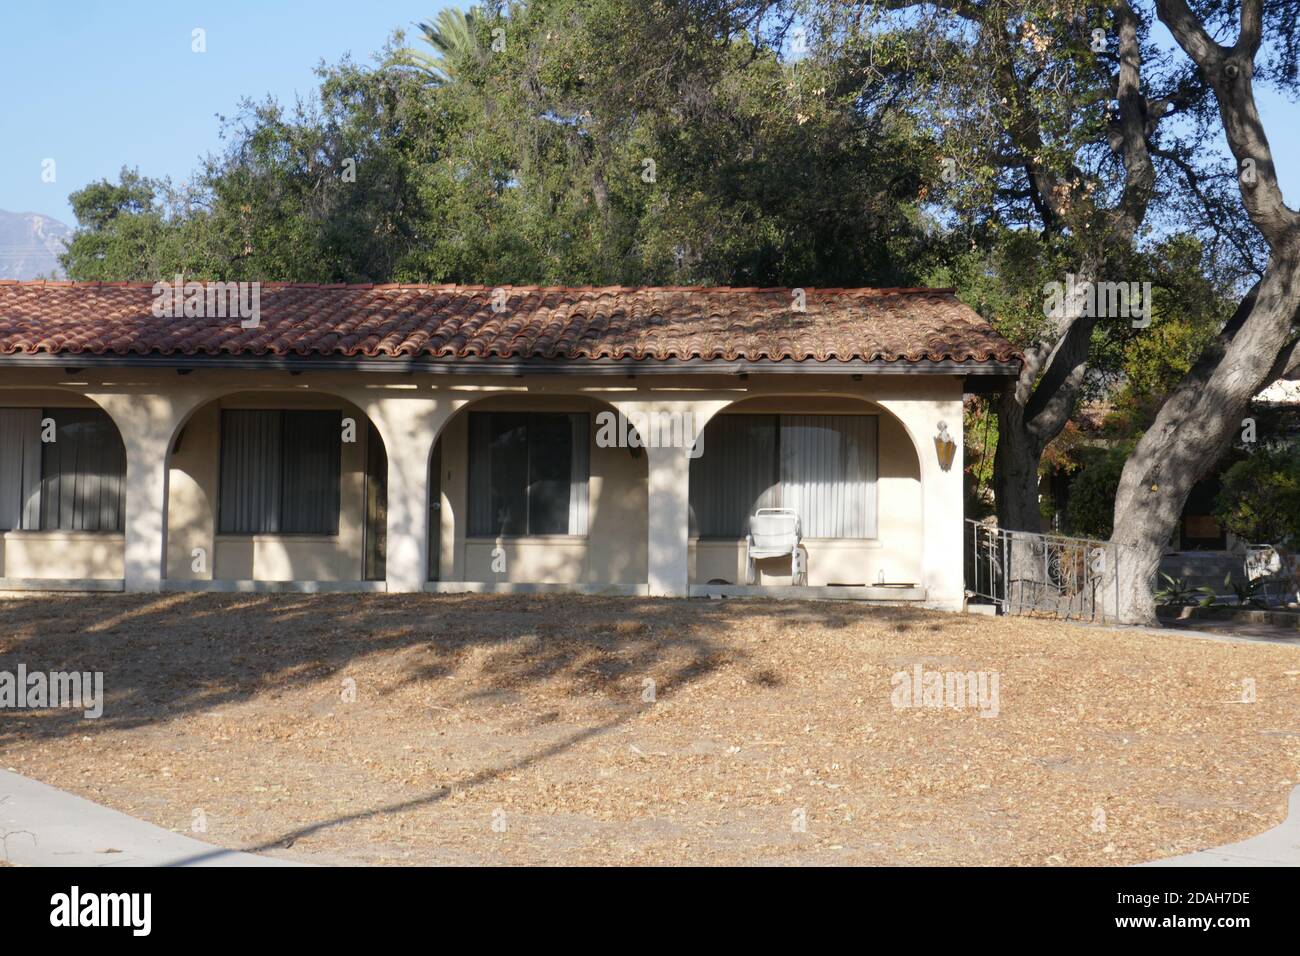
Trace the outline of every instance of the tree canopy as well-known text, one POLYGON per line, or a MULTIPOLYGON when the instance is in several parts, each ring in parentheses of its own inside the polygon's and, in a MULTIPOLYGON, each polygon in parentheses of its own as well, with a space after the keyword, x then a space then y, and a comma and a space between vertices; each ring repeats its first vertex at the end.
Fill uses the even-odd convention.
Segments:
POLYGON ((415 56, 399 35, 370 68, 347 62, 321 69, 317 97, 288 107, 272 100, 245 103, 223 126, 226 149, 205 161, 192 186, 183 190, 125 169, 119 183, 94 183, 75 198, 80 227, 64 263, 72 278, 149 278, 181 271, 196 278, 366 282, 401 281, 574 284, 893 285, 915 283, 941 261, 945 239, 926 212, 927 171, 935 150, 912 116, 897 106, 897 77, 864 86, 850 61, 790 61, 715 18, 706 6, 558 0, 442 18, 424 30, 440 66, 415 56))

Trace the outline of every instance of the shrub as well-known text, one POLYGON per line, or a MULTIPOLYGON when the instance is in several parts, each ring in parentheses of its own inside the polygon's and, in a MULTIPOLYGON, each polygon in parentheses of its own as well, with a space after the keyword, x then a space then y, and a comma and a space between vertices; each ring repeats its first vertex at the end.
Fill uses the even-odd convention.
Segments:
POLYGON ((1103 539, 1109 539, 1113 528, 1114 503, 1122 471, 1129 452, 1128 447, 1114 447, 1090 451, 1070 485, 1067 509, 1067 530, 1072 534, 1103 539))
POLYGON ((1215 515, 1226 530, 1250 543, 1277 543, 1284 540, 1295 542, 1300 538, 1300 447, 1285 448, 1263 448, 1229 468, 1222 477, 1222 488, 1215 505, 1215 515))

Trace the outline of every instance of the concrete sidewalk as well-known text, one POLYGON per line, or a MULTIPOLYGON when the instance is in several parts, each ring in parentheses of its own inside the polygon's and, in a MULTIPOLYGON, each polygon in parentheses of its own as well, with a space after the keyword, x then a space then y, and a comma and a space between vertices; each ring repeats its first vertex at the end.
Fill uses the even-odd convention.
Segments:
POLYGON ((1195 621, 1195 627, 1179 622, 1168 622, 1161 626, 1121 625, 1076 621, 1065 622, 1081 628, 1129 633, 1139 633, 1167 637, 1183 637, 1229 643, 1237 642, 1300 646, 1300 632, 1293 628, 1285 628, 1228 621, 1195 621))
MULTIPOLYGON (((26 866, 301 866, 310 864, 225 849, 164 829, 14 773, 0 770, 0 860, 26 866)), ((1235 844, 1141 864, 1145 866, 1300 866, 1300 786, 1290 794, 1288 818, 1280 825, 1256 837, 1235 844)))
POLYGON ((1300 786, 1292 790, 1287 818, 1283 823, 1264 833, 1244 841, 1220 847, 1142 864, 1146 866, 1197 867, 1300 866, 1300 786))
POLYGON ((297 866, 305 864, 230 850, 175 833, 17 774, 0 769, 0 860, 27 866, 109 867, 120 866, 297 866))

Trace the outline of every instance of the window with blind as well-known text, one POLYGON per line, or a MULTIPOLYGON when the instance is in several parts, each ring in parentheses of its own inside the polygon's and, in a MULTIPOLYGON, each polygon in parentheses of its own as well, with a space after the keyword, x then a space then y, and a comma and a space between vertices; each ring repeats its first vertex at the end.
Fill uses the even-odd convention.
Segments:
POLYGON ((484 412, 469 414, 469 535, 476 536, 566 534, 587 535, 590 425, 587 413, 546 413, 484 412))
POLYGON ((44 530, 118 532, 123 530, 123 488, 125 476, 125 452, 117 428, 105 411, 94 408, 0 409, 0 530, 44 530), (42 419, 53 420, 52 441, 42 441, 42 419))
POLYGON ((748 519, 760 507, 792 507, 800 516, 803 537, 862 539, 877 536, 877 417, 852 415, 770 415, 722 414, 711 420, 704 430, 703 456, 691 461, 689 490, 691 534, 706 538, 743 538, 748 532, 748 519))
POLYGON ((221 414, 220 481, 217 531, 222 534, 338 534, 342 414, 335 410, 267 410, 223 409, 221 414))

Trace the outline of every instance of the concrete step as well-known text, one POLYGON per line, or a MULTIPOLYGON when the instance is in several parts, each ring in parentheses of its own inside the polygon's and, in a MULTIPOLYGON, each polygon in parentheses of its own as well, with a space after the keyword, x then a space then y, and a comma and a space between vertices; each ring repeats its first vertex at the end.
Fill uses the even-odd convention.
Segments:
MULTIPOLYGON (((1230 552, 1179 552, 1163 556, 1159 566, 1160 573, 1183 581, 1186 586, 1193 589, 1205 586, 1211 587, 1219 594, 1232 594, 1231 585, 1225 585, 1225 576, 1230 576, 1231 583, 1241 584, 1246 581, 1244 555, 1230 552)), ((1158 578, 1157 587, 1164 587, 1166 583, 1163 578, 1158 578)))

